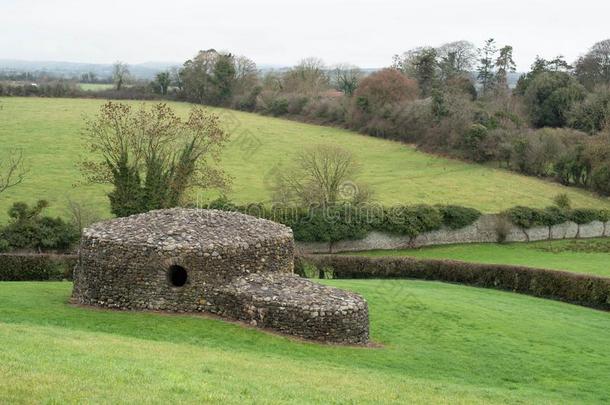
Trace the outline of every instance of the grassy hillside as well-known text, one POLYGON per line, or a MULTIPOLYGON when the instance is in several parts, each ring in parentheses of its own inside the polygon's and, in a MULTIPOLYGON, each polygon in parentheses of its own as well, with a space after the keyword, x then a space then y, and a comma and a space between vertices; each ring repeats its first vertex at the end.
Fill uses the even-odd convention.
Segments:
POLYGON ((528 243, 494 244, 468 244, 430 247, 415 249, 361 252, 356 254, 370 256, 408 256, 421 258, 450 259, 472 262, 495 264, 508 264, 569 271, 610 277, 610 239, 593 239, 591 240, 578 240, 548 241, 528 243))
MULTIPOLYGON (((264 201, 269 199, 268 186, 278 163, 289 161, 296 151, 308 145, 323 143, 337 143, 353 151, 364 167, 362 179, 371 185, 379 201, 386 204, 403 203, 450 203, 471 206, 487 212, 493 212, 519 204, 540 207, 550 204, 553 196, 561 192, 567 192, 577 207, 610 207, 609 199, 602 200, 586 192, 492 168, 445 159, 418 152, 410 146, 360 135, 344 130, 305 124, 251 114, 216 109, 234 139, 224 155, 224 166, 234 178, 233 189, 229 195, 238 202, 264 201)), ((82 99, 0 98, 0 156, 12 148, 23 148, 30 170, 25 183, 0 197, 0 218, 4 218, 6 209, 13 200, 34 201, 42 197, 52 201, 55 213, 60 213, 69 198, 84 203, 104 215, 108 215, 108 204, 103 187, 90 185, 74 187, 82 180, 75 164, 84 152, 79 136, 84 115, 93 116, 103 101, 82 99)), ((183 113, 188 111, 188 104, 174 102, 173 106, 183 113)), ((193 196, 205 199, 207 195, 193 196)))
POLYGON ((325 283, 361 292, 370 304, 372 339, 384 346, 375 348, 325 346, 295 341, 220 321, 193 316, 109 311, 73 307, 67 304, 71 283, 0 283, 0 402, 123 402, 154 402, 293 403, 427 403, 606 402, 610 400, 610 385, 602 383, 610 373, 607 351, 610 340, 610 318, 607 313, 561 303, 503 292, 430 282, 395 280, 330 280, 325 283))

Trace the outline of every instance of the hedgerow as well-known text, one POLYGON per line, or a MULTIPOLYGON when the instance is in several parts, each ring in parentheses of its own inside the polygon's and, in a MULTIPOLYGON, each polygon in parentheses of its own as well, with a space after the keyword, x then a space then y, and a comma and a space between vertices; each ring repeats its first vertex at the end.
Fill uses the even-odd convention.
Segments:
POLYGON ((345 204, 322 208, 318 207, 303 208, 283 207, 268 207, 262 204, 253 204, 238 206, 224 197, 209 203, 208 208, 237 211, 262 218, 269 219, 283 224, 292 228, 295 240, 306 242, 333 242, 343 240, 355 240, 364 238, 371 231, 383 232, 414 237, 422 233, 440 229, 444 226, 453 229, 457 229, 472 224, 480 217, 481 213, 475 209, 457 206, 436 206, 424 205, 384 207, 371 205, 357 206, 345 204))
POLYGON ((0 281, 42 281, 72 279, 72 273, 77 261, 77 256, 73 255, 37 254, 0 254, 0 281))
POLYGON ((586 224, 595 221, 607 222, 610 218, 610 211, 598 209, 563 209, 554 206, 541 209, 519 206, 506 210, 503 214, 515 225, 527 229, 539 226, 551 226, 560 224, 568 221, 572 221, 578 224, 586 224))
POLYGON ((434 280, 509 291, 568 302, 589 307, 610 310, 610 278, 574 273, 517 266, 489 264, 470 263, 451 260, 441 260, 419 259, 407 257, 389 257, 373 258, 358 256, 328 255, 308 255, 295 258, 295 273, 303 275, 304 266, 308 266, 308 274, 315 274, 312 268, 332 270, 333 278, 345 279, 396 278, 434 280))

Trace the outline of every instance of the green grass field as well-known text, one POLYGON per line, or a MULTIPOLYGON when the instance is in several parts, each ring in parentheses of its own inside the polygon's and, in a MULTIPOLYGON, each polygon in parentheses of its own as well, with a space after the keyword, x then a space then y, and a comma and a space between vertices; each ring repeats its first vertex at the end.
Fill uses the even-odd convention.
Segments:
MULTIPOLYGON (((215 109, 234 138, 224 154, 223 165, 234 178, 233 187, 228 196, 239 202, 265 201, 269 199, 269 184, 277 164, 289 161, 296 152, 305 146, 322 143, 340 144, 353 151, 364 168, 362 179, 371 185, 378 201, 386 204, 405 203, 450 203, 474 207, 486 212, 495 212, 518 204, 539 207, 549 205, 553 196, 564 191, 569 194, 576 207, 610 207, 610 200, 598 198, 587 192, 489 167, 445 159, 419 152, 407 145, 356 134, 350 131, 300 123, 227 110, 215 109)), ((0 156, 15 148, 21 148, 26 155, 29 171, 26 182, 0 196, 0 219, 5 218, 6 209, 13 201, 22 200, 30 202, 43 198, 53 203, 51 213, 62 214, 68 198, 87 206, 105 216, 109 215, 105 187, 79 184, 82 180, 76 165, 85 152, 80 137, 84 116, 94 116, 103 100, 85 99, 1 98, 0 123, 0 156)), ((180 113, 186 114, 190 105, 182 103, 171 103, 180 113)), ((205 195, 192 197, 205 200, 210 196, 205 195)))
POLYGON ((610 239, 591 239, 589 240, 568 240, 525 243, 495 244, 468 244, 428 247, 417 249, 395 250, 360 252, 355 254, 370 256, 408 256, 421 258, 448 259, 482 263, 519 265, 591 274, 610 277, 610 239))
POLYGON ((397 280, 325 280, 327 284, 360 292, 369 300, 372 337, 382 347, 370 348, 327 346, 296 341, 230 323, 194 316, 110 311, 68 306, 71 283, 0 283, 0 403, 204 403, 456 403, 602 403, 610 401, 608 347, 610 343, 610 318, 607 313, 577 306, 510 293, 432 282, 397 280))
POLYGON ((113 84, 105 83, 78 83, 79 87, 83 90, 88 91, 97 91, 111 89, 115 86, 113 84))

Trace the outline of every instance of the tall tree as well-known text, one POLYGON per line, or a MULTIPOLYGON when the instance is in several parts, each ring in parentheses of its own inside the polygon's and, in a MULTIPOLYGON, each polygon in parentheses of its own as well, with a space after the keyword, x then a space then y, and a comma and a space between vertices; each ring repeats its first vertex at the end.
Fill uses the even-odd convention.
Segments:
POLYGON ((283 90, 287 92, 292 92, 309 96, 316 96, 330 88, 330 81, 326 66, 321 59, 310 57, 302 60, 295 66, 285 73, 283 77, 283 90))
POLYGON ((468 74, 473 68, 476 57, 476 47, 470 42, 462 40, 445 44, 441 46, 436 50, 440 60, 439 63, 442 79, 447 80, 459 75, 468 74))
POLYGON ((362 72, 358 67, 351 65, 345 64, 341 64, 336 66, 333 70, 333 83, 336 88, 341 91, 348 96, 352 96, 356 90, 360 81, 363 77, 362 72))
POLYGON ((431 47, 419 47, 408 51, 400 55, 394 55, 393 67, 401 71, 411 77, 417 80, 421 92, 424 97, 430 96, 438 75, 439 66, 436 49, 431 47))
POLYGON ((230 99, 233 93, 233 88, 235 81, 235 74, 236 74, 233 56, 230 54, 219 54, 214 64, 213 71, 212 81, 214 85, 212 96, 210 101, 214 105, 225 105, 230 99))
POLYGON ((157 91, 162 95, 167 95, 169 87, 171 83, 171 78, 169 70, 164 72, 161 72, 156 75, 155 80, 155 86, 157 91))
POLYGON ((120 61, 116 61, 113 66, 113 81, 116 87, 116 90, 120 91, 127 80, 129 76, 130 72, 127 64, 120 61))
POLYGON ((581 83, 590 90, 599 84, 610 84, 610 38, 597 43, 582 57, 576 62, 575 71, 576 76, 581 83))
POLYGON ((513 59, 513 46, 506 45, 499 50, 499 54, 495 62, 495 66, 497 69, 496 77, 496 81, 498 86, 503 89, 508 88, 508 73, 516 72, 516 65, 513 59))
POLYGON ((495 56, 497 51, 495 39, 491 38, 486 41, 484 46, 478 50, 479 56, 479 64, 477 68, 477 77, 481 85, 483 94, 486 94, 493 86, 495 78, 495 72, 494 68, 495 64, 495 56))
POLYGON ((92 154, 92 158, 82 163, 81 170, 90 182, 111 184, 113 188, 109 195, 111 210, 116 216, 125 216, 154 209, 174 207, 185 202, 187 191, 195 187, 221 187, 227 184, 227 178, 223 171, 215 166, 228 139, 228 135, 220 128, 218 117, 199 107, 193 107, 187 119, 182 119, 166 104, 161 103, 148 108, 143 104, 136 112, 127 104, 109 102, 101 107, 100 112, 95 118, 86 121, 84 139, 92 154))
POLYGON ((243 94, 250 93, 258 84, 259 80, 258 75, 258 71, 256 63, 250 59, 244 56, 234 56, 235 74, 234 94, 243 94))

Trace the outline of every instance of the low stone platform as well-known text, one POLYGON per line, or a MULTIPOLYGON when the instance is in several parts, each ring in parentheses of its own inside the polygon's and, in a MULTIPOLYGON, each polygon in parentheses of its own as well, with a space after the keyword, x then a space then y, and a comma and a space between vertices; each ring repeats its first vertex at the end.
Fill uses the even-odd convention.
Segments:
POLYGON ((359 295, 339 289, 321 285, 292 274, 266 273, 257 273, 235 279, 230 283, 215 290, 206 303, 206 310, 210 312, 247 322, 256 326, 273 329, 283 333, 296 335, 309 339, 338 343, 359 344, 369 342, 369 328, 368 309, 366 301, 359 295))
POLYGON ((368 339, 368 308, 365 300, 357 294, 320 285, 293 275, 294 243, 291 229, 280 224, 238 213, 210 210, 176 208, 151 212, 94 224, 83 232, 77 265, 75 269, 72 299, 74 303, 118 309, 187 312, 209 312, 300 337, 337 343, 365 343, 368 339))

